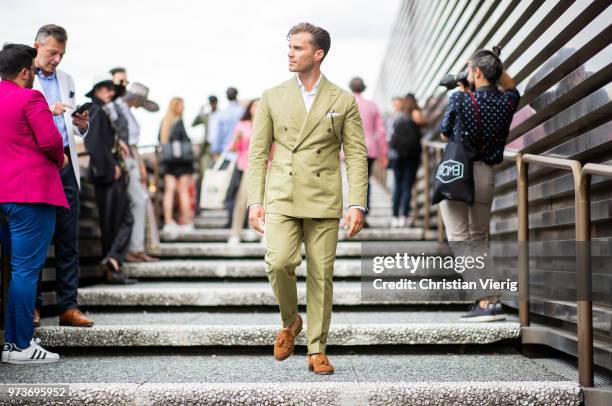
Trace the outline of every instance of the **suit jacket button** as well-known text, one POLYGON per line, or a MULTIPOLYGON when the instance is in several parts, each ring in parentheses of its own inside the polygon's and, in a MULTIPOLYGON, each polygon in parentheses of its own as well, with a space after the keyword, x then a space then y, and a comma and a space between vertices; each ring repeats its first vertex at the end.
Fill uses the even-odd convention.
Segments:
POLYGON ((319 177, 320 177, 320 173, 316 173, 316 176, 319 177))
POLYGON ((321 153, 321 150, 319 149, 317 149, 316 153, 319 154, 321 153))
POLYGON ((283 131, 287 131, 287 127, 285 126, 281 129, 283 129, 283 131))
POLYGON ((290 170, 289 175, 292 176, 292 172, 290 170))
POLYGON ((328 128, 327 131, 329 133, 331 133, 331 128, 328 128))

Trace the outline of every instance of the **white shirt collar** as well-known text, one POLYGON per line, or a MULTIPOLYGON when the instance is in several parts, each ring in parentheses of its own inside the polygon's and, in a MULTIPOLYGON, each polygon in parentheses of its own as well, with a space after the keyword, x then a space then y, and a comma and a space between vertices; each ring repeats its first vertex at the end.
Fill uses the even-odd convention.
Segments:
POLYGON ((316 94, 317 91, 320 85, 321 80, 323 76, 323 74, 321 73, 318 80, 317 81, 310 92, 307 92, 304 85, 297 74, 296 75, 298 85, 302 93, 316 94))

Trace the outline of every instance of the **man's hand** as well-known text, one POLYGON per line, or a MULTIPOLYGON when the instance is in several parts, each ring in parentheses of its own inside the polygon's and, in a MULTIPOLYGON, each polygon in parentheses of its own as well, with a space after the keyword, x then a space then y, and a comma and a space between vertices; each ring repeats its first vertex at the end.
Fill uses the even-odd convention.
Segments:
POLYGON ((77 127, 80 131, 82 133, 83 133, 87 130, 89 119, 89 113, 90 112, 86 111, 85 112, 78 114, 80 113, 75 114, 72 121, 73 125, 77 127))
POLYGON ((114 178, 114 182, 115 181, 119 180, 121 176, 121 170, 119 166, 115 166, 114 169, 115 172, 113 180, 114 178))
POLYGON ((265 218, 265 209, 262 204, 252 205, 249 209, 249 224, 257 231, 262 234, 266 231, 264 230, 265 218))
POLYGON ((68 167, 69 162, 69 158, 66 154, 62 154, 64 155, 64 160, 62 165, 62 169, 66 167, 67 165, 68 167))
POLYGON ((142 184, 146 187, 147 183, 148 174, 143 160, 141 159, 139 163, 140 175, 140 180, 142 184))
POLYGON ((119 143, 120 151, 124 159, 128 158, 130 155, 130 148, 123 140, 119 140, 119 143))
POLYGON ((64 114, 68 108, 71 108, 72 106, 68 104, 64 103, 55 103, 49 106, 49 107, 51 111, 54 116, 58 116, 64 114))
POLYGON ((388 165, 388 159, 386 156, 382 156, 377 159, 379 167, 383 169, 387 169, 388 165))
POLYGON ((347 230, 347 237, 351 238, 359 233, 363 227, 364 221, 364 215, 361 210, 355 207, 349 208, 349 209, 344 218, 344 229, 347 230))

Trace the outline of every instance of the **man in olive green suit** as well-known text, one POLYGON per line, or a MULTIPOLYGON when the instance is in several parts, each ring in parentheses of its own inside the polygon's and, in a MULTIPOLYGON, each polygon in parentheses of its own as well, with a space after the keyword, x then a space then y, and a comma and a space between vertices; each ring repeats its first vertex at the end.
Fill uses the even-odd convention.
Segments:
POLYGON ((363 226, 367 194, 368 179, 366 146, 358 108, 354 96, 328 81, 321 73, 320 66, 330 47, 330 37, 326 30, 307 23, 300 23, 289 31, 289 70, 298 74, 279 86, 265 91, 259 103, 250 143, 247 184, 249 205, 249 221, 254 228, 265 234, 267 249, 265 258, 268 276, 279 305, 283 327, 275 340, 274 353, 276 360, 284 360, 293 353, 295 336, 302 330, 302 320, 298 313, 298 303, 295 268, 301 263, 301 243, 305 244, 307 267, 307 328, 308 368, 318 374, 332 374, 334 369, 325 354, 332 307, 332 281, 339 226, 343 208, 342 188, 339 153, 342 146, 344 151, 349 185, 349 209, 344 219, 348 237, 356 235, 363 226), (267 161, 273 152, 270 167, 267 161))

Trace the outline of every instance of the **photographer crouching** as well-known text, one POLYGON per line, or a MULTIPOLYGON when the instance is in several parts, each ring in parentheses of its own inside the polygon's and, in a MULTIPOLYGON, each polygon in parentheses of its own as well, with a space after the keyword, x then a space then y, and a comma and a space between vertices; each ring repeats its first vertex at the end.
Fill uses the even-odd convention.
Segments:
MULTIPOLYGON (((467 77, 459 75, 455 77, 460 90, 452 94, 441 126, 441 138, 449 143, 444 157, 448 155, 449 149, 463 152, 467 182, 457 190, 457 185, 441 182, 434 187, 434 202, 437 192, 448 241, 486 241, 487 237, 495 183, 494 166, 502 162, 504 150, 512 118, 520 100, 515 81, 505 72, 497 51, 479 50, 468 60, 467 77), (437 187, 448 191, 437 191, 437 187)), ((462 316, 461 320, 477 322, 503 320, 505 316, 497 297, 486 297, 470 307, 469 312, 462 316)), ((445 161, 439 166, 447 172, 449 168, 442 168, 445 161)), ((448 162, 456 163, 457 159, 448 162)))

